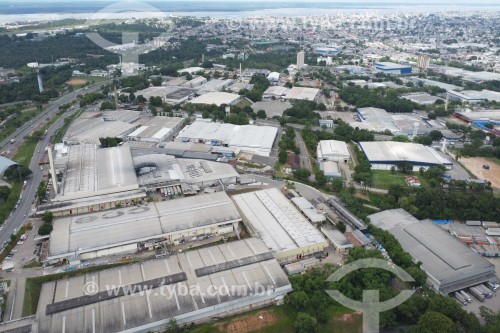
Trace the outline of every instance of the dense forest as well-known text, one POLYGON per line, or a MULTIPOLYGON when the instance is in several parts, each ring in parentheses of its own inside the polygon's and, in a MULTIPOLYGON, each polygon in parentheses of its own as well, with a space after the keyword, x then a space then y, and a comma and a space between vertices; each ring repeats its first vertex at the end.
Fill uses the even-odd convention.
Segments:
POLYGON ((76 58, 83 62, 93 59, 92 65, 96 65, 100 68, 108 64, 117 63, 119 57, 101 48, 84 36, 69 33, 67 34, 59 34, 39 40, 35 40, 33 36, 20 37, 4 35, 0 35, 0 49, 3 49, 0 53, 0 63, 3 67, 10 68, 18 68, 24 66, 29 62, 50 63, 60 58, 76 58), (107 56, 99 59, 89 57, 89 54, 96 55, 107 56))
POLYGON ((340 89, 339 96, 342 100, 359 108, 366 107, 371 107, 384 108, 387 112, 400 113, 408 113, 418 108, 417 104, 406 99, 399 98, 397 91, 389 89, 385 90, 373 89, 369 89, 356 86, 348 86, 340 89))

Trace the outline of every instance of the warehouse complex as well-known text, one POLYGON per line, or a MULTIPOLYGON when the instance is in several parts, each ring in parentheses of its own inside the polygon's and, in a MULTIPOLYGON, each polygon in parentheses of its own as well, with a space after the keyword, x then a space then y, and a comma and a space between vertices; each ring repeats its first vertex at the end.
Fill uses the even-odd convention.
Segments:
POLYGON ((448 139, 454 139, 458 138, 455 134, 437 122, 433 120, 423 118, 419 115, 410 113, 408 114, 396 114, 388 113, 385 109, 370 107, 366 107, 357 109, 357 115, 360 120, 349 123, 353 127, 357 127, 361 129, 378 132, 383 132, 387 130, 396 135, 403 135, 411 137, 415 134, 420 136, 429 134, 432 130, 438 130, 442 132, 444 137, 448 139))
POLYGON ((157 202, 146 205, 119 209, 108 212, 96 212, 82 215, 61 217, 55 220, 52 232, 47 263, 65 262, 74 259, 87 259, 116 254, 135 253, 165 245, 174 245, 202 239, 209 239, 218 240, 218 236, 238 233, 238 224, 241 220, 241 216, 231 200, 224 191, 197 197, 190 197, 168 201, 157 202))
POLYGON ((95 332, 99 333, 128 332, 146 332, 163 330, 171 317, 179 324, 204 321, 245 311, 274 303, 283 299, 286 294, 293 290, 286 275, 261 240, 253 238, 248 239, 173 255, 166 258, 142 262, 58 281, 45 283, 42 288, 36 316, 37 332, 43 333, 56 332, 95 332), (90 292, 86 286, 90 283, 95 286, 95 292, 90 292), (147 288, 148 292, 138 292, 147 288))
POLYGON ((269 156, 278 132, 276 127, 267 126, 241 125, 224 124, 209 122, 195 121, 194 123, 184 128, 175 139, 177 141, 186 142, 203 143, 215 146, 221 146, 233 148, 237 154, 241 151, 263 156, 269 156))
POLYGON ((97 148, 97 144, 84 144, 67 146, 63 144, 57 144, 54 148, 54 154, 50 148, 48 154, 54 157, 48 159, 51 164, 50 169, 54 179, 62 179, 54 184, 55 197, 49 203, 38 206, 37 215, 43 214, 48 209, 56 216, 71 215, 107 210, 115 207, 132 205, 145 199, 148 191, 159 191, 175 187, 173 194, 195 194, 203 188, 222 183, 227 185, 236 183, 238 174, 232 166, 227 164, 193 158, 185 159, 158 153, 147 153, 132 157, 130 148, 126 146, 110 148, 97 148))
POLYGON ((494 265, 473 251, 430 220, 419 221, 403 209, 393 209, 370 215, 369 218, 372 224, 389 232, 394 235, 404 249, 417 261, 422 262, 422 267, 428 275, 428 284, 435 290, 444 295, 489 281, 497 279, 494 265))
POLYGON ((232 197, 243 216, 248 227, 252 233, 259 236, 274 254, 277 260, 281 263, 293 262, 301 259, 306 256, 310 256, 318 253, 322 253, 327 246, 328 248, 328 243, 321 233, 310 223, 277 188, 264 190, 237 195, 232 197))
POLYGON ((361 149, 364 153, 371 164, 373 169, 378 170, 390 170, 392 166, 397 166, 398 163, 409 163, 413 165, 413 170, 418 172, 420 168, 426 169, 433 166, 444 165, 447 169, 451 169, 453 164, 433 148, 419 144, 388 141, 384 141, 380 142, 360 142, 359 144, 361 149))

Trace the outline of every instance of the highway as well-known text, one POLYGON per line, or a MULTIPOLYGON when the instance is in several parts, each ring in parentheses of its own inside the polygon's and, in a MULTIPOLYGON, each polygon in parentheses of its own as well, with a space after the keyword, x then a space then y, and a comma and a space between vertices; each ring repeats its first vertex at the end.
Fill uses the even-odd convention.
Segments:
MULTIPOLYGON (((44 154, 45 147, 49 145, 52 137, 63 124, 65 119, 79 110, 78 106, 73 106, 48 128, 47 134, 37 145, 33 156, 29 165, 29 167, 34 173, 27 178, 27 186, 21 193, 22 198, 19 203, 18 208, 13 211, 11 216, 6 220, 2 226, 3 228, 0 232, 0 245, 9 240, 11 234, 15 233, 26 221, 32 210, 37 189, 43 174, 38 165, 38 161, 44 154)), ((30 122, 25 124, 3 141, 0 144, 3 150, 10 150, 17 147, 22 144, 23 139, 29 135, 32 131, 42 127, 41 123, 44 118, 48 117, 52 118, 58 111, 59 106, 70 102, 76 99, 77 95, 97 91, 104 85, 109 83, 109 81, 104 81, 85 88, 80 89, 63 96, 57 100, 49 104, 49 106, 30 122), (13 145, 8 142, 13 138, 17 139, 13 145), (8 145, 11 148, 4 148, 8 145), (31 125, 38 124, 35 126, 31 125)))

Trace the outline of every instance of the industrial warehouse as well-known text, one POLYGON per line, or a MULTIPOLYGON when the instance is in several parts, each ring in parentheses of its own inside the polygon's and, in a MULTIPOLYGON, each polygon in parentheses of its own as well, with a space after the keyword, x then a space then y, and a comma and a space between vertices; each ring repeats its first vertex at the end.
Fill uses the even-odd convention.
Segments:
POLYGON ((242 219, 234 204, 224 191, 201 196, 191 197, 174 200, 150 203, 146 205, 123 208, 107 212, 98 212, 81 215, 58 218, 54 223, 54 228, 50 236, 49 252, 45 262, 50 263, 63 262, 71 260, 82 260, 116 254, 135 253, 160 247, 209 239, 218 240, 220 236, 238 233, 238 224, 242 219))
POLYGON ((409 253, 415 260, 422 262, 422 267, 428 275, 427 283, 436 291, 444 295, 471 287, 490 281, 497 281, 494 265, 469 248, 430 220, 419 221, 403 209, 393 209, 370 215, 369 219, 373 225, 388 231, 399 241, 403 249, 409 253))
POLYGON ((135 111, 118 110, 120 111, 93 112, 91 111, 82 113, 79 117, 75 119, 69 127, 61 141, 74 144, 83 143, 93 143, 98 144, 100 143, 99 139, 105 137, 113 137, 124 138, 135 130, 140 124, 133 124, 139 120, 142 113, 135 111))
POLYGON ((280 302, 286 294, 293 290, 285 273, 260 239, 251 238, 230 243, 177 254, 163 259, 151 260, 58 281, 45 283, 42 287, 37 313, 36 331, 41 333, 58 332, 96 332, 100 333, 127 332, 148 332, 162 330, 172 317, 178 324, 203 322, 213 318, 225 316, 280 302), (140 287, 147 288, 148 293, 140 292, 140 287), (88 284, 95 285, 95 290, 89 290, 88 284), (116 289, 116 293, 108 292, 116 289))
POLYGON ((53 184, 55 197, 49 203, 40 205, 37 210, 38 216, 49 209, 55 216, 71 215, 106 210, 117 207, 131 205, 141 201, 146 198, 146 191, 155 191, 172 187, 178 187, 181 191, 174 191, 175 194, 195 194, 203 188, 223 183, 227 185, 236 183, 238 174, 233 167, 228 164, 196 159, 178 159, 173 156, 154 153, 132 157, 130 148, 126 146, 109 148, 97 148, 97 144, 84 144, 67 146, 63 144, 57 144, 53 151, 49 149, 50 172, 53 174, 52 179, 61 179, 53 184))
POLYGON ((240 125, 225 124, 209 122, 195 121, 194 123, 184 128, 175 139, 176 141, 185 142, 205 143, 214 146, 221 146, 233 148, 237 154, 241 151, 263 156, 269 156, 278 132, 277 127, 268 126, 240 125))
POLYGON ((136 141, 155 142, 155 143, 163 141, 170 135, 175 131, 180 128, 183 118, 177 117, 173 117, 157 116, 149 120, 144 123, 137 129, 131 133, 127 136, 127 140, 136 141))
POLYGON ((242 214, 251 232, 261 238, 269 249, 273 252, 277 260, 281 263, 286 263, 300 260, 305 257, 312 256, 318 253, 323 253, 324 249, 328 247, 328 243, 319 230, 314 227, 277 188, 264 190, 236 195, 233 198, 242 214))
POLYGON ((447 159, 432 147, 425 146, 421 144, 397 142, 393 141, 384 141, 380 142, 360 142, 359 144, 361 149, 371 164, 373 169, 378 170, 389 170, 393 167, 395 167, 400 163, 410 163, 413 167, 413 171, 419 171, 420 167, 426 169, 430 167, 441 165, 448 169, 452 169, 452 162, 447 159))

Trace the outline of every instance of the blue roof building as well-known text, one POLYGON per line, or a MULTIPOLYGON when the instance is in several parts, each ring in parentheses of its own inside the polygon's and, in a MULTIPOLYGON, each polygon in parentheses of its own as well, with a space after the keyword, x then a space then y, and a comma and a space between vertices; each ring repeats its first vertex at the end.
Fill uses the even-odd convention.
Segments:
POLYGON ((381 72, 389 74, 411 74, 412 72, 412 67, 409 65, 404 65, 388 62, 375 62, 374 64, 377 72, 381 72))

